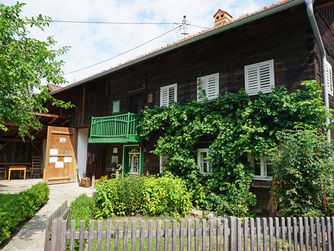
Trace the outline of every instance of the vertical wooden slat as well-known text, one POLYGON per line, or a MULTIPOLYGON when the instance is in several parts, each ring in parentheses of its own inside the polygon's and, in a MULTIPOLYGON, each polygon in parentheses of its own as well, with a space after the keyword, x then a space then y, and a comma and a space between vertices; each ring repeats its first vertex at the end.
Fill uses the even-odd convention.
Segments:
POLYGON ((266 218, 262 218, 263 224, 263 250, 267 250, 267 220, 266 218))
POLYGON ((74 236, 75 234, 76 222, 77 221, 73 220, 71 222, 71 229, 70 244, 70 251, 73 251, 74 250, 75 242, 74 236))
POLYGON ((195 251, 199 251, 199 219, 196 219, 195 222, 195 251))
POLYGON ((315 219, 315 226, 316 236, 316 240, 317 250, 320 250, 320 246, 321 248, 320 244, 321 240, 320 242, 320 224, 319 219, 317 216, 315 219))
POLYGON ((135 220, 133 220, 132 223, 131 239, 131 250, 133 250, 131 251, 136 250, 136 237, 137 225, 137 221, 135 220))
MULTIPOLYGON (((242 235, 241 220, 240 218, 237 218, 237 250, 240 251, 241 251, 242 247, 242 235)), ((210 251, 214 250, 212 249, 210 249, 210 251)), ((210 229, 211 231, 211 228, 210 229)), ((211 238, 210 239, 211 241, 211 238)))
POLYGON ((306 217, 304 217, 304 225, 305 241, 305 249, 308 250, 309 248, 309 229, 308 218, 306 217))
POLYGON ((157 223, 156 238, 156 250, 159 251, 160 251, 161 241, 161 220, 158 220, 157 223))
POLYGON ((128 220, 126 220, 122 223, 124 224, 123 227, 123 251, 127 251, 128 249, 128 220))
POLYGON ((248 218, 245 218, 244 221, 244 251, 248 251, 248 237, 249 233, 248 224, 248 218))
POLYGON ((292 245, 291 230, 291 218, 289 217, 287 217, 287 237, 288 247, 288 251, 291 251, 292 249, 292 245))
POLYGON ((187 249, 188 251, 192 251, 191 247, 192 237, 192 232, 191 234, 192 228, 191 230, 192 226, 192 221, 190 220, 188 220, 187 225, 187 249))
POLYGON ((254 251, 255 249, 255 242, 254 235, 255 231, 254 224, 254 218, 251 218, 250 221, 250 247, 251 251, 254 251))
POLYGON ((281 217, 281 232, 282 242, 283 246, 282 249, 284 251, 286 250, 286 233, 285 218, 283 217, 281 217))
POLYGON ((180 251, 183 251, 184 249, 184 230, 185 232, 184 225, 184 220, 181 220, 180 223, 180 251))
POLYGON ((224 251, 227 251, 228 250, 229 236, 229 232, 228 219, 226 218, 224 218, 224 241, 223 239, 224 243, 224 251))
POLYGON ((98 221, 98 225, 97 240, 97 250, 100 251, 102 247, 102 221, 100 220, 98 221))
POLYGON ((310 219, 310 230, 311 246, 311 250, 314 251, 315 249, 315 245, 314 232, 315 228, 314 227, 314 219, 312 216, 310 219))
POLYGON ((115 225, 115 249, 113 250, 117 251, 119 250, 119 246, 120 230, 120 221, 118 220, 116 220, 115 225))
POLYGON ((294 239, 293 237, 294 241, 293 239, 294 243, 294 250, 298 250, 298 234, 297 236, 298 231, 297 224, 297 220, 294 216, 293 219, 293 235, 294 239))
POLYGON ((272 251, 274 250, 274 246, 273 233, 273 218, 270 217, 269 220, 269 250, 272 251))
POLYGON ((110 251, 111 233, 111 222, 112 224, 111 220, 107 220, 106 233, 106 251, 110 251))
POLYGON ((256 227, 257 243, 257 250, 260 251, 262 246, 261 243, 261 223, 260 218, 256 218, 256 227))
POLYGON ((165 220, 164 235, 164 250, 168 250, 168 246, 169 232, 169 220, 165 220))
POLYGON ((177 230, 177 224, 176 220, 173 220, 172 223, 172 250, 176 250, 177 232, 176 234, 177 230))
POLYGON ((142 220, 140 222, 140 251, 144 251, 144 244, 145 238, 144 234, 145 228, 145 222, 146 221, 142 220))
POLYGON ((323 250, 327 250, 326 245, 326 227, 325 218, 323 217, 321 217, 321 230, 322 242, 322 246, 323 250))
POLYGON ((93 245, 93 238, 94 224, 94 220, 89 220, 89 225, 88 240, 88 251, 92 251, 93 245))
POLYGON ((207 247, 206 241, 207 237, 207 233, 206 220, 204 219, 202 219, 202 249, 203 251, 208 249, 207 248, 206 245, 207 247))
POLYGON ((301 217, 299 217, 299 223, 298 221, 299 227, 299 236, 300 250, 303 250, 304 248, 303 239, 304 241, 303 234, 304 233, 303 226, 303 218, 301 217))
POLYGON ((221 250, 221 218, 218 218, 217 221, 217 225, 216 240, 216 250, 219 251, 221 250))
POLYGON ((237 234, 236 229, 237 231, 236 224, 236 218, 234 217, 229 217, 230 227, 230 250, 236 250, 237 246, 237 234))
POLYGON ((79 251, 82 251, 84 248, 84 239, 85 225, 85 221, 83 220, 80 221, 80 226, 79 241, 79 251))
MULTIPOLYGON (((209 240, 209 250, 212 251, 213 251, 214 242, 213 239, 213 235, 214 237, 213 232, 214 224, 213 219, 210 219, 210 225, 209 240)), ((241 229, 241 226, 240 227, 241 229)))
POLYGON ((326 217, 327 233, 328 250, 328 251, 332 251, 332 246, 331 231, 331 225, 330 218, 328 217, 326 217))
POLYGON ((148 222, 148 250, 153 250, 153 228, 152 230, 153 226, 153 222, 154 221, 150 220, 148 222))
POLYGON ((274 226, 275 224, 275 238, 276 246, 276 250, 279 251, 280 247, 280 230, 279 232, 280 227, 279 222, 279 218, 277 217, 275 217, 274 226))

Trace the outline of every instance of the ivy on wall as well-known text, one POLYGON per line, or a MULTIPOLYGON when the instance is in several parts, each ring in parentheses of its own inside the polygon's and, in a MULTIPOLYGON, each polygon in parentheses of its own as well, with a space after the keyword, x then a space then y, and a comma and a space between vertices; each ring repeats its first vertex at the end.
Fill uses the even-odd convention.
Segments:
POLYGON ((156 147, 153 153, 159 156, 167 153, 170 161, 165 169, 182 178, 186 181, 188 186, 193 192, 193 203, 208 210, 214 210, 220 214, 232 214, 239 217, 250 216, 256 201, 255 197, 250 191, 253 174, 253 170, 247 160, 247 152, 253 152, 257 157, 267 155, 268 151, 279 143, 278 134, 287 129, 293 129, 297 122, 318 129, 323 128, 325 118, 329 113, 323 105, 320 86, 316 81, 304 81, 301 90, 290 93, 283 87, 275 89, 271 94, 260 94, 256 97, 249 97, 245 91, 241 90, 237 93, 226 93, 213 100, 204 100, 203 102, 191 101, 184 105, 176 104, 170 107, 156 107, 152 109, 146 108, 143 113, 143 118, 139 126, 140 135, 148 141, 152 138, 157 138, 156 147), (209 149, 208 160, 213 170, 212 174, 203 175, 199 171, 199 167, 196 162, 197 149, 206 144, 209 149))

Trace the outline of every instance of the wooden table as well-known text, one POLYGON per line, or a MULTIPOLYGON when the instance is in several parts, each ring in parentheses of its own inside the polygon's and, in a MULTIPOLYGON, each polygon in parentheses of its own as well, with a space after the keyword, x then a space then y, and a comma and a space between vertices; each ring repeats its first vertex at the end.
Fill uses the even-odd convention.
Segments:
POLYGON ((9 167, 5 167, 5 177, 4 177, 6 180, 7 174, 8 172, 8 180, 10 180, 11 175, 11 171, 20 171, 19 177, 21 178, 21 171, 25 172, 24 173, 24 181, 26 178, 26 168, 28 167, 24 166, 7 166, 9 167))

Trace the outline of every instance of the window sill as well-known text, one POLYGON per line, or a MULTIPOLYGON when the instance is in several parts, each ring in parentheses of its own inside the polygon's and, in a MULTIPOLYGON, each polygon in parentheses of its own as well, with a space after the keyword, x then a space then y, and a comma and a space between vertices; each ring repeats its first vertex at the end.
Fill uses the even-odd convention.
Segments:
POLYGON ((260 177, 262 176, 254 176, 253 179, 255 181, 270 181, 270 183, 273 179, 273 177, 266 176, 260 177))

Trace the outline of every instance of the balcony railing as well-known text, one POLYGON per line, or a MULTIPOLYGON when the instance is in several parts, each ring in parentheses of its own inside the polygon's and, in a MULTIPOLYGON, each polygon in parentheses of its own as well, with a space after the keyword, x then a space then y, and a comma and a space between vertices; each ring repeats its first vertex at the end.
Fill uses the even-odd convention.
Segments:
POLYGON ((140 114, 128 113, 126 114, 117 115, 102 117, 92 117, 91 124, 89 143, 135 143, 141 141, 138 135, 137 128, 139 121, 142 115, 140 114))

